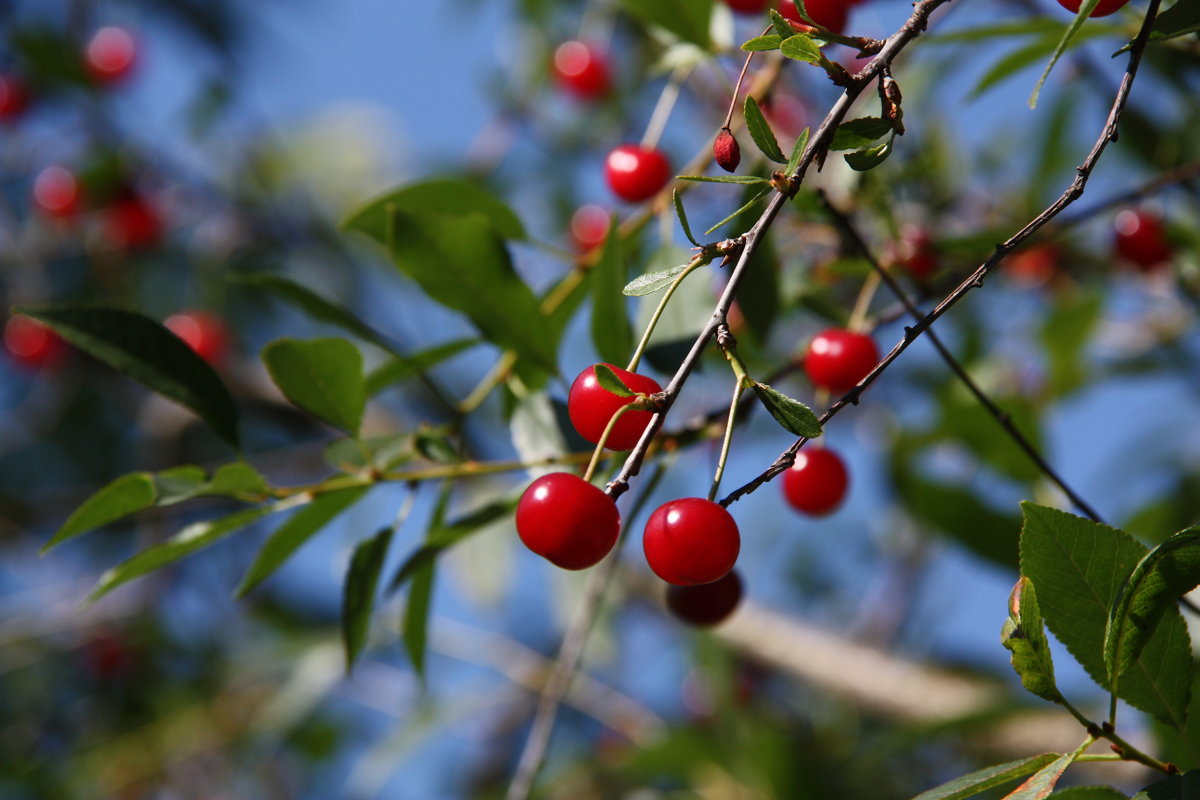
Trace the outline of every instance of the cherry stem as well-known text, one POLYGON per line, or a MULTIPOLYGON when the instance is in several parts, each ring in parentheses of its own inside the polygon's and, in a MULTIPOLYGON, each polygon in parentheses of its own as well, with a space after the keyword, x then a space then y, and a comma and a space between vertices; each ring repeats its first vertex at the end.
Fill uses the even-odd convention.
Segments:
POLYGON ((654 149, 657 145, 680 93, 682 84, 691 72, 691 66, 681 65, 674 70, 662 92, 653 111, 640 145, 644 150, 654 149))
MULTIPOLYGON (((736 83, 733 88, 730 104, 724 121, 723 128, 727 129, 730 127, 733 115, 737 106, 737 102, 741 87, 746 75, 754 53, 750 51, 745 59, 736 83)), ((773 27, 769 26, 759 35, 765 35, 771 31, 773 27)))
POLYGON ((606 443, 619 419, 626 413, 637 408, 636 400, 620 407, 609 420, 598 442, 583 476, 583 480, 590 482, 602 456, 606 443))
POLYGON ((741 397, 746 387, 744 378, 738 375, 735 385, 727 418, 721 449, 712 484, 707 497, 708 501, 714 501, 718 492, 730 449, 737 412, 741 397))
POLYGON ((686 269, 677 276, 668 287, 647 324, 640 341, 626 369, 631 372, 636 371, 650 338, 670 299, 684 279, 696 269, 708 262, 701 256, 697 254, 689 263, 686 269))
POLYGON ((856 299, 854 307, 847 323, 847 329, 854 332, 861 332, 864 328, 871 303, 881 282, 881 277, 878 272, 872 271, 865 280, 856 299))

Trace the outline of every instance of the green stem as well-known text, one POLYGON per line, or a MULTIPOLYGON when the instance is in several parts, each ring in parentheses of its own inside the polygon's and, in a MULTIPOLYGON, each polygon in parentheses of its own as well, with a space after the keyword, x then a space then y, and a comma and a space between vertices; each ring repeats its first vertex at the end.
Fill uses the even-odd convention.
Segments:
POLYGON ((696 269, 708 262, 698 255, 689 262, 688 267, 675 278, 665 292, 648 323, 640 341, 626 369, 631 372, 636 371, 641 358, 648 344, 650 338, 668 302, 682 281, 696 269))
POLYGON ((619 419, 630 410, 635 410, 636 402, 632 401, 618 409, 609 420, 593 452, 583 477, 584 480, 590 482, 594 472, 602 456, 606 443, 619 419))
POLYGON ((719 458, 710 490, 708 494, 708 500, 713 501, 719 489, 731 444, 733 430, 740 399, 746 387, 746 380, 743 373, 737 379, 732 397, 719 458))

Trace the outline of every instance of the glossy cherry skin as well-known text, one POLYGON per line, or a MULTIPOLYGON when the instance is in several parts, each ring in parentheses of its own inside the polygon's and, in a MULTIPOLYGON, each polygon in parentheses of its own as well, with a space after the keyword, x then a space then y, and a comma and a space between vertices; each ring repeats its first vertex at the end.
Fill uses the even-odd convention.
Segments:
POLYGON ((581 207, 572 215, 570 223, 570 232, 571 238, 578 252, 587 253, 603 244, 610 226, 611 212, 600 205, 590 204, 581 207))
POLYGON ((84 53, 84 65, 88 74, 97 84, 106 85, 117 82, 128 76, 135 64, 137 52, 136 42, 130 32, 120 27, 110 26, 97 30, 87 44, 84 53))
MULTIPOLYGON (((1129 0, 1101 0, 1089 15, 1092 18, 1108 16, 1114 13, 1126 4, 1129 0)), ((1082 0, 1058 0, 1059 4, 1073 13, 1078 13, 1082 4, 1082 0)))
POLYGON ((736 13, 747 15, 760 14, 764 13, 768 4, 768 0, 724 0, 725 4, 736 13))
POLYGON ((20 117, 28 107, 30 100, 28 90, 24 83, 18 76, 10 75, 0 75, 0 121, 12 121, 20 117))
POLYGON ((571 40, 563 43, 555 50, 552 65, 554 73, 559 84, 563 89, 584 100, 594 100, 602 98, 611 90, 611 79, 607 58, 603 52, 594 46, 583 42, 571 40))
POLYGON ((637 203, 651 198, 670 182, 673 173, 670 163, 661 150, 644 148, 635 144, 624 144, 612 150, 606 158, 605 175, 610 188, 616 196, 627 202, 637 203))
POLYGON ((163 224, 158 212, 143 198, 136 196, 130 196, 114 203, 101 212, 101 224, 103 232, 109 241, 118 248, 132 250, 143 250, 155 246, 161 240, 163 224))
POLYGON ((203 311, 189 311, 175 314, 164 321, 164 326, 181 339, 198 355, 211 364, 220 364, 229 351, 230 337, 226 324, 217 315, 203 311))
POLYGON ((894 248, 895 263, 915 278, 921 281, 930 277, 938 270, 938 258, 930 235, 926 229, 909 224, 902 229, 900 238, 894 248))
POLYGON ((51 166, 44 169, 36 176, 33 186, 33 198, 36 205, 46 216, 59 219, 71 218, 78 213, 82 204, 82 189, 76 177, 72 172, 61 166, 51 166))
MULTIPOLYGON (((573 425, 580 436, 594 444, 599 443, 605 429, 613 415, 624 406, 634 401, 634 397, 623 397, 610 392, 601 385, 595 374, 595 366, 590 366, 581 372, 573 383, 568 396, 568 413, 573 425)), ((609 449, 617 451, 630 450, 635 446, 653 416, 653 412, 645 410, 633 410, 624 413, 614 426, 605 446, 609 449)), ((632 392, 646 394, 655 394, 663 390, 654 379, 612 365, 606 364, 632 392)))
POLYGON ((3 338, 6 350, 15 362, 29 369, 40 369, 54 366, 64 358, 68 351, 68 346, 53 330, 32 318, 18 315, 10 318, 5 325, 3 338))
POLYGON ((740 537, 737 525, 727 510, 715 502, 700 498, 683 498, 668 502, 655 510, 646 523, 643 539, 644 552, 650 568, 666 582, 680 586, 691 586, 711 583, 726 576, 735 564, 740 548, 740 537))
POLYGON ((610 552, 617 539, 620 526, 619 516, 615 503, 601 489, 573 474, 561 472, 548 474, 533 481, 520 498, 515 515, 516 528, 523 543, 532 551, 564 569, 578 570, 594 565, 610 552))
MULTIPOLYGON (((826 29, 835 33, 842 33, 845 27, 851 3, 846 0, 805 0, 805 7, 808 14, 811 19, 826 29)), ((780 0, 778 7, 779 12, 790 21, 808 26, 800 15, 793 0, 780 0)))
POLYGON ((845 392, 852 388, 875 367, 879 359, 877 348, 870 336, 842 329, 832 328, 819 333, 811 342, 804 358, 804 368, 813 385, 837 392, 845 392))
POLYGON ((1151 271, 1164 265, 1171 259, 1173 252, 1164 227, 1159 217, 1147 211, 1126 209, 1120 212, 1115 219, 1114 225, 1115 229, 1114 246, 1116 253, 1122 258, 1132 263, 1143 271, 1151 271))
POLYGON ((849 483, 848 472, 841 458, 833 451, 822 447, 808 446, 798 451, 794 465, 783 474, 783 492, 788 503, 797 510, 806 514, 817 516, 829 514, 838 508, 844 499, 849 483))
POLYGON ((736 570, 731 570, 725 577, 711 583, 692 586, 683 586, 673 585, 668 588, 666 596, 667 607, 677 618, 691 625, 702 627, 715 626, 730 616, 740 603, 744 592, 742 580, 736 570))

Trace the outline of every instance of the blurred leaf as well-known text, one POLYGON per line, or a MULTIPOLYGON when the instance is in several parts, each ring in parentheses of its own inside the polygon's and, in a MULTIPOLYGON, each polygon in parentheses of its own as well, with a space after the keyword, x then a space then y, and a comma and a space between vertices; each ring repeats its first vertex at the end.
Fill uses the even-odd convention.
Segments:
POLYGON ((822 432, 821 424, 813 411, 802 403, 778 391, 766 384, 754 381, 752 387, 759 399, 778 423, 788 431, 798 436, 813 438, 821 436, 822 432))
POLYGON ((160 394, 181 404, 196 413, 219 437, 238 448, 237 412, 229 392, 211 367, 180 339, 157 322, 138 313, 121 309, 77 306, 13 309, 46 324, 71 343, 160 394))
POLYGON ((861 150, 846 153, 844 157, 847 165, 856 171, 867 171, 875 168, 885 161, 893 151, 894 135, 888 141, 875 146, 861 150))
POLYGON ((373 537, 359 543, 352 554, 343 588, 342 629, 346 655, 346 667, 349 672, 366 643, 370 620, 378 584, 393 533, 392 527, 384 527, 373 537))
POLYGON ((395 212, 413 212, 454 216, 459 215, 480 214, 498 235, 506 239, 525 240, 526 233, 520 220, 504 202, 483 187, 463 179, 437 179, 414 184, 389 191, 369 201, 349 216, 343 223, 344 229, 361 231, 386 248, 393 244, 391 218, 395 212))
MULTIPOLYGON (((931 33, 923 37, 923 41, 930 44, 973 43, 998 38, 1037 34, 1058 36, 1062 29, 1062 23, 1049 17, 1037 17, 1013 22, 987 25, 982 27, 931 33)), ((1122 30, 1116 26, 1111 26, 1111 32, 1115 33, 1122 30)))
POLYGON ((406 652, 419 677, 424 679, 428 621, 436 572, 436 561, 430 561, 421 565, 412 576, 404 612, 402 636, 406 652))
POLYGON ((261 474, 253 467, 245 462, 239 461, 220 466, 214 473, 210 482, 201 490, 201 494, 208 496, 221 496, 236 497, 244 495, 263 495, 271 489, 261 474))
POLYGON ((463 457, 459 450, 451 439, 452 432, 448 428, 424 426, 416 432, 414 441, 417 452, 427 459, 436 463, 451 464, 462 463, 463 457))
POLYGON ((354 345, 344 339, 315 339, 311 340, 279 339, 264 347, 262 357, 272 379, 289 401, 335 427, 356 435, 360 425, 366 400, 366 393, 361 354, 354 345))
POLYGON ((710 47, 709 31, 712 3, 693 0, 622 0, 622 4, 630 13, 646 22, 656 25, 672 33, 682 40, 695 44, 706 50, 710 47))
POLYGON ((780 50, 783 55, 791 59, 814 64, 821 64, 822 55, 819 47, 813 39, 803 34, 798 34, 785 39, 780 46, 780 50))
POLYGON ((360 439, 348 438, 336 440, 326 447, 324 455, 327 462, 341 471, 352 473, 368 469, 386 471, 415 458, 417 454, 414 435, 410 432, 403 432, 360 439))
MULTIPOLYGON (((156 493, 154 504, 164 506, 182 502, 200 495, 212 483, 203 468, 192 465, 183 465, 159 472, 153 477, 156 493)), ((218 491, 216 495, 226 493, 218 491)))
POLYGON ((151 506, 158 497, 153 475, 144 471, 125 475, 108 484, 90 497, 74 511, 49 541, 40 549, 43 554, 61 543, 151 506))
MULTIPOLYGON (((773 132, 753 96, 747 95, 744 104, 744 117, 747 129, 759 150, 769 159, 781 163, 786 163, 787 159, 784 155, 773 132)), ((729 176, 751 178, 755 176, 729 176)), ((757 182, 763 182, 762 178, 757 178, 757 182)))
POLYGON ((1200 770, 1194 769, 1185 772, 1181 775, 1173 775, 1147 786, 1135 795, 1131 800, 1200 800, 1200 770))
POLYGON ((602 388, 620 397, 632 397, 636 394, 627 387, 624 383, 607 364, 596 364, 594 367, 594 372, 598 381, 602 388))
POLYGON ((1030 96, 1028 104, 1031 109, 1036 107, 1041 88, 1057 61, 1066 50, 1089 17, 1092 10, 1096 7, 1098 0, 1081 0, 1080 6, 1074 18, 1068 25, 1058 42, 1046 66, 1030 96))
MULTIPOLYGON (((1048 57, 1058 58, 1053 54, 1061 40, 1055 34, 1037 37, 1029 43, 1005 55, 991 66, 980 79, 970 93, 970 97, 975 98, 1012 75, 1048 57)), ((1073 49, 1094 38, 1109 35, 1113 32, 1113 27, 1101 25, 1087 28, 1073 36, 1064 51, 1073 49)))
MULTIPOLYGON (((1122 531, 1054 509, 1023 502, 1025 521, 1020 540, 1021 572, 1033 581, 1047 625, 1100 686, 1107 686, 1104 653, 1104 642, 1109 613, 1121 585, 1148 550, 1122 531)), ((1177 609, 1167 611, 1138 658, 1123 677, 1117 694, 1128 703, 1180 729, 1184 724, 1190 694, 1191 650, 1185 625, 1177 609)))
MULTIPOLYGON (((1150 36, 1152 41, 1164 41, 1200 31, 1200 7, 1194 2, 1179 2, 1164 11, 1160 11, 1153 24, 1150 36)), ((1124 52, 1131 45, 1127 45, 1117 52, 1124 52)))
POLYGON ((761 177, 750 175, 735 175, 693 176, 680 175, 676 177, 681 180, 696 182, 722 183, 731 184, 760 184, 770 182, 766 179, 761 177))
POLYGON ((676 189, 672 189, 672 199, 674 207, 682 229, 687 239, 694 245, 698 247, 700 246, 693 235, 679 191, 676 189))
POLYGON ((1053 753, 1045 753, 985 768, 962 776, 916 796, 911 800, 962 800, 1037 771, 1057 760, 1060 755, 1053 753))
POLYGON ((682 273, 689 268, 689 264, 683 264, 670 269, 643 275, 631 281, 622 289, 622 293, 629 296, 642 296, 654 293, 667 287, 682 273))
POLYGON ((845 122, 838 127, 828 148, 832 151, 856 150, 866 147, 880 138, 893 132, 893 126, 890 121, 880 118, 864 117, 845 122))
POLYGON ((278 569, 302 545, 343 511, 364 496, 370 487, 353 487, 317 494, 309 505, 298 510, 273 532, 259 551, 235 592, 236 598, 242 598, 278 569))
POLYGON ((1129 800, 1127 795, 1109 786, 1099 785, 1092 786, 1075 786, 1053 792, 1052 798, 1059 800, 1129 800))
POLYGON ((617 226, 615 214, 611 219, 608 233, 604 241, 599 259, 592 269, 593 274, 592 285, 591 336, 594 347, 602 360, 614 363, 624 363, 633 349, 633 333, 629 323, 625 297, 622 292, 628 272, 617 226))
POLYGON ((794 174, 798 167, 801 159, 806 148, 810 137, 810 128, 806 127, 797 137, 796 141, 794 142, 792 151, 784 170, 785 175, 790 175, 794 174))
POLYGON ((747 202, 736 210, 706 230, 705 233, 707 235, 712 233, 722 226, 746 212, 768 194, 774 190, 770 187, 758 191, 751 196, 747 202))
POLYGON ((1009 615, 1003 627, 1001 637, 1002 645, 1012 653, 1011 663, 1026 690, 1050 702, 1058 702, 1063 698, 1056 687, 1052 658, 1034 588, 1028 577, 1021 576, 1012 590, 1009 600, 1009 615))
POLYGON ((401 358, 391 358, 368 373, 365 380, 368 397, 372 397, 391 386, 427 371, 434 366, 482 343, 480 339, 473 337, 457 339, 422 350, 401 358))
POLYGON ((1175 608, 1179 598, 1200 584, 1200 528, 1191 528, 1173 535, 1145 555, 1121 586, 1110 612, 1104 638, 1104 660, 1111 687, 1119 685, 1118 679, 1141 653, 1166 611, 1175 608))
MULTIPOLYGON (((983 463, 1002 474, 1020 481, 1029 482, 1037 480, 1042 474, 1040 469, 1018 445, 1006 434, 988 411, 955 379, 951 379, 938 394, 938 418, 934 434, 941 441, 953 442, 965 447, 983 463)), ((1039 416, 1029 398, 1018 395, 998 394, 994 391, 988 395, 1014 425, 1036 449, 1041 450, 1042 440, 1039 416)))
POLYGON ((1103 302, 1103 295, 1095 291, 1079 291, 1058 297, 1040 332, 1040 341, 1048 363, 1047 387, 1054 398, 1060 398, 1077 390, 1086 384, 1088 373, 1088 361, 1085 355, 1085 349, 1100 319, 1103 302))
POLYGON ((741 49, 745 52, 760 52, 778 49, 784 38, 776 34, 755 37, 750 39, 741 45, 741 49))
POLYGON ((393 576, 387 588, 389 594, 396 591, 422 567, 433 562, 441 552, 467 538, 485 526, 513 512, 518 500, 505 498, 486 505, 456 520, 432 527, 429 532, 424 543, 412 553, 401 565, 393 576))

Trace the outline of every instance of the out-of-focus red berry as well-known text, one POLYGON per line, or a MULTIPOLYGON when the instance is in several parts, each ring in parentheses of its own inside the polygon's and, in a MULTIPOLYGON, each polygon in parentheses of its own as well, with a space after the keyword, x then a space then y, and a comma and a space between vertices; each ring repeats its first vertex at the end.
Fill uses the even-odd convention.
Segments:
POLYGON ((165 320, 164 325, 183 341, 202 358, 211 364, 218 364, 223 360, 229 349, 230 338, 226 325, 217 315, 203 311, 189 311, 175 314, 165 320))
POLYGON ((1060 257, 1058 246, 1046 243, 1033 246, 1015 253, 1004 262, 1009 277, 1016 282, 1028 286, 1036 286, 1046 283, 1057 274, 1060 257))
POLYGON ((123 80, 133 69, 137 55, 137 47, 133 35, 126 29, 115 26, 108 26, 97 30, 87 44, 84 53, 84 65, 89 76, 98 84, 107 85, 123 80))
POLYGON ((38 369, 52 367, 61 361, 68 352, 68 346, 52 329, 29 317, 18 315, 10 318, 4 328, 4 342, 6 350, 15 362, 28 369, 38 369))
POLYGON ((13 121, 22 115, 29 105, 30 97, 28 90, 23 80, 12 74, 0 75, 0 121, 13 121))
POLYGON ((101 226, 106 238, 116 247, 127 250, 143 250, 153 247, 161 241, 163 226, 161 218, 153 206, 145 199, 139 196, 134 195, 121 199, 101 211, 101 226))
POLYGON ((55 165, 45 168, 36 176, 33 186, 33 198, 36 205, 46 216, 59 219, 66 219, 74 216, 80 209, 82 202, 82 189, 75 175, 64 167, 55 165))
POLYGON ((606 95, 610 91, 611 81, 607 58, 599 48, 587 43, 572 40, 562 43, 555 51, 553 59, 553 69, 560 86, 581 99, 596 100, 606 95))
POLYGON ((570 226, 570 235, 577 250, 581 253, 587 253, 603 244, 609 228, 611 211, 595 203, 581 206, 572 216, 570 226))
POLYGON ((1114 224, 1115 231, 1114 246, 1116 253, 1122 258, 1132 263, 1143 271, 1151 271, 1161 267, 1169 262, 1173 254, 1173 250, 1160 217, 1148 211, 1127 209, 1120 212, 1115 219, 1114 224))

